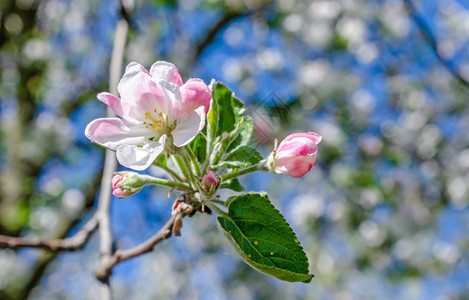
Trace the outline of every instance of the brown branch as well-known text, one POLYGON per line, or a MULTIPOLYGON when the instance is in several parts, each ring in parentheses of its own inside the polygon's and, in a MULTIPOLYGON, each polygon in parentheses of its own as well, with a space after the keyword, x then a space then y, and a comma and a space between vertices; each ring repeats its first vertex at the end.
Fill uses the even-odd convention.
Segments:
POLYGON ((173 215, 161 229, 157 233, 147 240, 140 244, 134 247, 127 250, 119 250, 115 252, 113 256, 109 257, 106 261, 101 261, 99 266, 95 272, 95 276, 101 281, 106 282, 111 274, 114 266, 123 261, 127 260, 145 253, 151 252, 157 244, 166 239, 172 236, 172 229, 177 215, 173 215))
MULTIPOLYGON (((38 259, 33 268, 31 272, 28 273, 29 277, 25 285, 21 288, 21 292, 17 296, 12 298, 19 299, 27 299, 30 293, 35 286, 39 283, 42 276, 46 270, 50 262, 54 260, 60 252, 53 252, 49 251, 42 254, 38 259)), ((92 206, 95 200, 99 185, 102 174, 102 168, 95 176, 90 186, 87 190, 85 194, 85 211, 89 211, 92 206)), ((60 233, 59 238, 64 238, 68 233, 78 222, 82 218, 83 214, 82 212, 79 217, 71 221, 66 227, 62 233, 60 233)))
MULTIPOLYGON (((21 282, 18 289, 7 295, 7 298, 18 299, 27 299, 28 296, 33 288, 37 285, 50 262, 57 257, 60 252, 58 251, 48 251, 40 253, 37 260, 25 279, 25 283, 21 282)), ((88 211, 94 202, 99 185, 102 173, 102 170, 96 174, 90 186, 85 193, 85 211, 88 211)), ((82 217, 83 213, 80 213, 80 216, 70 221, 61 231, 56 239, 63 239, 82 217)), ((85 245, 88 238, 84 243, 85 245)))
POLYGON ((409 13, 418 27, 424 38, 425 39, 437 58, 446 69, 464 86, 469 87, 469 82, 460 72, 457 67, 458 66, 453 66, 453 64, 450 60, 443 56, 440 50, 437 39, 433 34, 430 28, 423 18, 419 13, 412 1, 413 0, 402 0, 408 9, 409 13))
POLYGON ((95 213, 90 220, 83 226, 81 230, 71 237, 64 239, 53 239, 51 240, 35 239, 16 237, 12 237, 0 235, 0 248, 19 248, 24 247, 41 248, 53 251, 75 251, 82 248, 88 240, 96 228, 98 224, 98 219, 95 213))
MULTIPOLYGON (((106 149, 103 175, 101 183, 101 189, 97 211, 99 223, 100 247, 100 265, 107 262, 111 259, 112 251, 112 235, 110 225, 110 211, 111 185, 112 177, 117 165, 115 152, 106 149)), ((113 94, 118 95, 117 86, 122 73, 122 68, 124 57, 125 48, 129 26, 130 15, 133 8, 133 0, 120 0, 120 18, 117 23, 110 65, 109 91, 113 94)), ((102 300, 108 300, 112 299, 112 292, 109 281, 109 275, 99 279, 102 283, 100 290, 102 300)), ((107 116, 111 117, 115 116, 112 110, 108 107, 107 116)))

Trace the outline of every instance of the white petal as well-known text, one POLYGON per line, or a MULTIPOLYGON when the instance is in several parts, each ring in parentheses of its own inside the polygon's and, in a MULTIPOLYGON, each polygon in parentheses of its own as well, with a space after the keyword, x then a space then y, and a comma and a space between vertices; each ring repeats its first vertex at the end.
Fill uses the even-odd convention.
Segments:
POLYGON ((180 90, 178 86, 165 80, 160 80, 157 82, 157 86, 164 96, 163 101, 159 101, 160 107, 163 113, 168 114, 169 121, 175 121, 179 112, 182 101, 180 90))
POLYGON ((151 66, 150 71, 151 76, 156 80, 159 79, 163 79, 169 82, 171 82, 177 85, 177 86, 181 86, 182 84, 182 80, 178 70, 173 64, 168 62, 162 61, 157 61, 151 66))
POLYGON ((190 114, 184 114, 177 120, 177 124, 176 128, 172 131, 173 141, 174 145, 178 147, 184 146, 191 142, 202 130, 205 124, 205 113, 204 108, 203 105, 190 114))
POLYGON ((123 113, 120 98, 117 97, 107 92, 102 92, 97 95, 97 98, 101 101, 109 106, 114 112, 117 116, 123 117, 123 113))
POLYGON ((135 145, 122 145, 117 149, 116 154, 118 160, 120 164, 124 166, 132 169, 141 171, 149 167, 160 153, 164 150, 167 135, 162 135, 158 142, 152 142, 145 144, 142 148, 135 145))
POLYGON ((111 149, 115 150, 120 146, 126 144, 137 145, 151 137, 155 133, 140 125, 131 123, 119 118, 101 118, 92 121, 87 126, 85 130, 85 134, 91 141, 111 149))
POLYGON ((128 65, 124 74, 118 85, 118 90, 121 97, 121 102, 123 118, 136 120, 141 123, 144 119, 145 112, 151 111, 155 108, 154 97, 147 96, 155 92, 156 86, 147 70, 138 63, 133 62, 128 65))
POLYGON ((124 74, 122 78, 118 84, 118 91, 121 97, 122 101, 129 102, 136 102, 137 99, 140 93, 139 92, 142 87, 148 87, 152 79, 150 75, 146 69, 141 65, 137 63, 133 62, 128 65, 124 74))

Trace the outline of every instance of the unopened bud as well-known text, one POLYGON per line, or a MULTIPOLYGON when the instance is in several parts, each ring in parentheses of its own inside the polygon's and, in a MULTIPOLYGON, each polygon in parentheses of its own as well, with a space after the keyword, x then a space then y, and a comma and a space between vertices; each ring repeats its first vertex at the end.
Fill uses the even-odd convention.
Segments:
POLYGON ((220 182, 220 178, 218 174, 212 171, 207 171, 207 175, 203 176, 201 184, 201 186, 203 190, 206 194, 213 194, 216 190, 217 189, 220 182))
POLYGON ((273 171, 280 174, 286 174, 292 177, 297 178, 301 177, 311 170, 312 167, 316 165, 316 161, 319 141, 321 141, 322 137, 316 133, 312 132, 308 132, 306 133, 294 133, 289 135, 282 141, 278 147, 276 146, 269 158, 268 167, 273 171))
POLYGON ((115 196, 122 198, 130 196, 140 191, 142 186, 136 188, 134 175, 138 176, 138 174, 131 172, 117 172, 112 179, 112 186, 113 192, 111 193, 115 196))

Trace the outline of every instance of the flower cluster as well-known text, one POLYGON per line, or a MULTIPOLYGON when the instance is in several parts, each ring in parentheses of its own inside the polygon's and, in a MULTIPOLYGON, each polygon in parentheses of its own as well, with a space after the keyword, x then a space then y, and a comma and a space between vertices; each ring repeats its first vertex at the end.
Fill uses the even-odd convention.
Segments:
POLYGON ((249 144, 254 126, 250 117, 244 114, 246 110, 243 103, 222 83, 212 81, 209 88, 201 79, 190 79, 184 83, 176 67, 172 63, 157 61, 148 71, 138 63, 130 63, 118 85, 119 98, 109 93, 98 93, 98 98, 112 109, 118 117, 97 119, 88 124, 85 133, 90 140, 116 152, 116 157, 121 165, 139 171, 146 169, 152 164, 165 170, 172 180, 126 171, 116 173, 112 181, 113 195, 121 198, 133 195, 148 185, 161 185, 170 187, 178 192, 178 197, 173 203, 171 230, 172 234, 180 236, 183 225, 183 218, 197 213, 216 213, 220 229, 244 259, 255 268, 283 280, 309 282, 313 276, 309 274, 307 257, 293 232, 281 215, 273 206, 265 193, 247 193, 232 197, 224 202, 217 194, 218 189, 230 189, 236 192, 243 192, 244 188, 236 177, 256 171, 269 171, 297 178, 304 176, 315 165, 321 136, 313 132, 290 134, 264 159, 260 153, 249 144), (296 264, 275 264, 273 259, 278 257, 285 261, 286 252, 296 264))
MULTIPOLYGON (((129 64, 118 86, 120 98, 106 92, 98 94, 97 98, 109 106, 118 117, 96 119, 88 124, 84 134, 92 141, 116 152, 117 159, 121 165, 136 170, 143 170, 149 167, 161 153, 175 154, 180 153, 180 149, 188 145, 204 128, 212 99, 211 90, 201 79, 193 78, 184 83, 178 70, 173 64, 157 60, 148 71, 139 64, 134 62, 129 64)), ((304 176, 316 163, 317 152, 321 136, 313 132, 289 134, 272 152, 268 159, 260 162, 258 170, 269 170, 279 174, 286 174, 296 178, 304 176)), ((221 179, 212 166, 206 166, 207 174, 198 174, 200 179, 184 178, 186 182, 196 183, 192 187, 212 196, 221 185, 221 179)), ((120 197, 126 197, 138 192, 140 188, 126 188, 123 179, 128 176, 119 173, 112 179, 113 195, 120 197)), ((179 165, 183 174, 201 166, 189 166, 186 170, 182 163, 179 165)), ((192 163, 198 164, 197 160, 192 163)))

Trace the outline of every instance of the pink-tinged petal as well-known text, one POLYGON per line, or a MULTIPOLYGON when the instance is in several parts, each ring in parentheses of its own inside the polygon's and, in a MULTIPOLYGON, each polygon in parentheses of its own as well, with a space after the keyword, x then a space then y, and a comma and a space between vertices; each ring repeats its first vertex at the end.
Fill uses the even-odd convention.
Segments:
POLYGON ((130 196, 136 193, 129 190, 124 189, 118 186, 121 181, 123 180, 123 176, 116 174, 112 179, 112 194, 117 197, 122 198, 130 196))
MULTIPOLYGON (((145 68, 138 63, 132 62, 127 67, 125 73, 120 81, 118 85, 118 91, 120 95, 121 99, 121 106, 131 106, 133 105, 138 106, 138 102, 141 94, 149 91, 150 87, 155 84, 152 80, 151 76, 145 68)), ((126 111, 124 108, 124 114, 126 111)))
POLYGON ((318 151, 318 146, 308 138, 299 137, 289 140, 283 140, 280 144, 277 150, 276 158, 287 157, 304 156, 308 155, 312 155, 318 151))
POLYGON ((121 189, 123 188, 115 188, 117 189, 113 189, 112 194, 117 197, 122 198, 124 198, 133 195, 134 193, 130 192, 132 191, 121 189))
POLYGON ((159 80, 157 83, 158 90, 162 92, 162 96, 158 100, 158 104, 162 112, 168 116, 170 122, 175 121, 178 117, 179 112, 180 114, 180 109, 182 101, 181 96, 180 90, 178 86, 165 80, 159 80))
POLYGON ((112 189, 116 189, 117 188, 119 183, 123 180, 123 176, 122 176, 118 174, 117 174, 113 176, 112 180, 111 184, 112 182, 112 189))
POLYGON ((135 96, 132 101, 127 101, 122 103, 123 107, 124 118, 141 122, 145 121, 147 113, 158 115, 161 112, 169 117, 170 120, 175 120, 181 102, 181 98, 179 89, 175 84, 162 80, 155 82, 148 82, 135 88, 135 96))
POLYGON ((206 84, 200 79, 194 78, 195 79, 190 79, 181 87, 182 105, 182 112, 190 113, 196 109, 201 106, 205 106, 205 114, 207 114, 210 108, 211 94, 210 90, 206 84))
POLYGON ((137 93, 138 94, 133 104, 126 103, 127 105, 123 108, 126 118, 136 120, 141 123, 144 122, 147 117, 147 113, 157 116, 161 112, 169 116, 171 116, 170 119, 175 119, 175 115, 178 109, 174 106, 179 103, 175 99, 174 88, 177 89, 179 88, 173 84, 166 82, 167 85, 171 86, 169 92, 167 87, 161 84, 152 82, 149 86, 141 88, 137 93))
POLYGON ((172 131, 173 141, 174 145, 178 147, 184 146, 191 142, 202 130, 205 124, 205 110, 202 105, 190 114, 185 114, 180 117, 177 122, 176 128, 172 131))
POLYGON ((316 165, 316 154, 310 156, 290 158, 281 158, 276 160, 276 165, 275 167, 278 172, 283 173, 295 178, 299 178, 303 176, 310 171, 312 167, 316 165))
POLYGON ((316 165, 316 161, 318 149, 318 144, 321 140, 321 136, 312 132, 307 133, 297 133, 291 134, 284 139, 274 153, 273 169, 278 173, 286 174, 295 178, 301 177, 311 170, 312 167, 316 165))
POLYGON ((126 144, 137 145, 148 139, 153 135, 152 131, 145 128, 139 125, 133 124, 119 118, 101 118, 93 121, 88 124, 85 130, 85 134, 91 141, 104 146, 110 149, 116 150, 121 145, 126 144))
POLYGON ((287 136, 284 140, 285 141, 289 141, 295 138, 301 137, 310 139, 310 140, 316 144, 318 144, 321 142, 322 138, 323 137, 314 132, 309 132, 305 133, 293 133, 287 136))
POLYGON ((175 84, 179 87, 182 85, 182 79, 178 70, 175 65, 171 63, 163 61, 157 61, 152 65, 150 69, 150 73, 154 80, 162 79, 175 84))
POLYGON ((216 189, 220 183, 220 178, 218 174, 212 171, 208 171, 206 175, 204 176, 203 177, 201 183, 202 188, 206 193, 210 193, 214 191, 214 189, 216 189))
POLYGON ((144 170, 150 166, 156 158, 164 149, 167 136, 164 135, 160 137, 159 141, 150 142, 141 147, 134 145, 123 145, 117 148, 116 155, 117 159, 121 165, 139 171, 144 170))
POLYGON ((142 91, 142 93, 138 96, 138 100, 136 101, 136 105, 129 105, 123 109, 125 113, 127 118, 136 120, 140 123, 144 122, 146 118, 146 114, 149 113, 153 114, 155 109, 160 110, 160 103, 164 103, 166 101, 160 99, 166 96, 155 86, 151 88, 146 91, 142 91))
POLYGON ((102 92, 97 95, 98 100, 100 100, 111 108, 117 116, 123 117, 124 116, 122 107, 121 103, 121 99, 108 92, 102 92))

